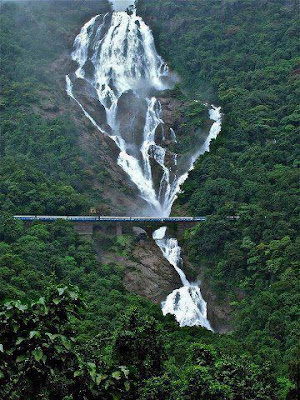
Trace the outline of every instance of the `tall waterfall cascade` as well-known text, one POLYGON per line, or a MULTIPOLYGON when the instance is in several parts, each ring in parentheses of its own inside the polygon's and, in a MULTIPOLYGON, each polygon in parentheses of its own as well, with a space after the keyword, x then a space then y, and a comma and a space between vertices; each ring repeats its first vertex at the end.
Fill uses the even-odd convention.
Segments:
MULTIPOLYGON (((102 15, 97 15, 85 24, 75 39, 71 56, 77 67, 75 71, 66 76, 66 92, 78 105, 84 114, 101 133, 110 137, 119 148, 118 164, 136 186, 142 198, 145 202, 147 215, 166 217, 170 215, 172 206, 195 161, 200 155, 209 150, 210 141, 217 137, 221 129, 221 109, 213 106, 209 109, 209 116, 213 123, 205 141, 189 158, 185 163, 185 168, 178 168, 178 156, 168 150, 168 143, 177 141, 173 128, 167 133, 162 116, 162 105, 155 95, 174 86, 177 77, 171 73, 166 63, 157 53, 151 31, 142 19, 137 15, 131 0, 112 0, 112 12, 102 15), (129 12, 124 11, 128 6, 132 6, 129 12)), ((163 314, 173 313, 181 326, 200 325, 211 330, 207 317, 207 307, 198 285, 189 283, 181 268, 180 248, 176 239, 167 237, 167 228, 163 227, 153 233, 153 237, 165 257, 180 275, 183 286, 170 294, 162 305, 163 314)))

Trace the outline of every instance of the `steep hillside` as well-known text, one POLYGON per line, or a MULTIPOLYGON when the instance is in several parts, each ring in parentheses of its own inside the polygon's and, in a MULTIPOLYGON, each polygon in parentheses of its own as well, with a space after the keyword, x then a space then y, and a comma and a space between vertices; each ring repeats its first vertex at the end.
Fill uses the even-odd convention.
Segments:
POLYGON ((299 252, 299 202, 299 109, 297 100, 299 96, 299 3, 295 1, 234 0, 230 1, 159 1, 150 4, 145 0, 139 0, 139 8, 153 29, 160 51, 182 78, 182 86, 192 97, 210 101, 222 106, 224 117, 222 131, 209 153, 200 158, 185 184, 177 206, 178 212, 182 207, 194 215, 213 215, 207 224, 200 225, 187 232, 184 247, 195 264, 206 268, 202 276, 222 299, 230 297, 236 320, 236 336, 244 339, 247 347, 259 357, 269 359, 280 370, 296 375, 297 343, 299 315, 294 305, 299 302, 299 282, 297 256, 299 252), (225 215, 240 215, 238 222, 224 221, 225 215))
POLYGON ((110 10, 109 2, 105 1, 55 1, 2 2, 1 7, 1 81, 2 89, 1 108, 2 112, 1 125, 1 161, 0 207, 2 211, 7 213, 68 214, 87 213, 90 207, 95 207, 104 213, 124 213, 132 208, 137 196, 136 190, 116 163, 118 152, 112 141, 102 136, 84 116, 77 104, 66 95, 66 87, 65 76, 70 70, 72 62, 70 56, 74 40, 82 25, 94 15, 104 13, 110 10))

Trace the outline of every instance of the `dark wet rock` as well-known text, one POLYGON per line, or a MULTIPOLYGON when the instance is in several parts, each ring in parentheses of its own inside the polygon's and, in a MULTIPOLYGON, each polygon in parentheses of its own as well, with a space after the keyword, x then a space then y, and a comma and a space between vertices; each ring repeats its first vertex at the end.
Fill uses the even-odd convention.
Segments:
POLYGON ((142 241, 140 240, 145 240, 149 237, 148 236, 147 232, 143 229, 139 227, 133 227, 133 229, 132 230, 137 239, 137 240, 142 241))
POLYGON ((155 134, 155 143, 162 146, 165 144, 165 139, 164 141, 165 135, 165 130, 164 125, 160 124, 156 129, 155 134))
POLYGON ((69 57, 67 58, 66 58, 64 66, 65 72, 65 73, 69 73, 70 76, 71 74, 75 76, 75 71, 76 71, 78 67, 78 63, 74 60, 69 57))
POLYGON ((136 96, 131 90, 122 94, 118 102, 117 118, 117 122, 119 126, 119 131, 124 140, 128 143, 134 148, 135 148, 138 152, 140 148, 143 141, 143 135, 146 118, 147 105, 146 101, 136 96))
POLYGON ((85 76, 88 79, 92 79, 94 77, 95 69, 94 65, 91 60, 87 60, 84 66, 85 76))
POLYGON ((165 124, 167 131, 170 127, 176 130, 176 127, 178 127, 182 121, 182 117, 180 112, 179 111, 185 105, 184 101, 182 101, 172 97, 160 97, 158 98, 162 106, 162 118, 165 124))
POLYGON ((163 170, 162 168, 157 162, 152 155, 154 154, 152 154, 150 158, 150 162, 152 174, 152 177, 153 185, 156 190, 157 193, 159 188, 159 187, 163 174, 163 170))
POLYGON ((229 333, 233 331, 230 315, 231 311, 228 299, 220 302, 216 295, 212 291, 207 281, 203 279, 201 282, 201 292, 204 298, 207 303, 207 315, 211 325, 214 330, 218 333, 224 334, 229 333))
POLYGON ((93 86, 87 81, 84 79, 79 78, 77 79, 76 79, 73 85, 73 92, 76 98, 80 101, 82 97, 86 97, 90 99, 91 100, 98 100, 97 92, 93 86))
POLYGON ((97 93, 94 87, 87 81, 83 79, 76 79, 73 85, 73 92, 74 96, 81 104, 84 108, 100 127, 104 129, 108 129, 106 121, 106 112, 104 106, 99 102, 97 93))

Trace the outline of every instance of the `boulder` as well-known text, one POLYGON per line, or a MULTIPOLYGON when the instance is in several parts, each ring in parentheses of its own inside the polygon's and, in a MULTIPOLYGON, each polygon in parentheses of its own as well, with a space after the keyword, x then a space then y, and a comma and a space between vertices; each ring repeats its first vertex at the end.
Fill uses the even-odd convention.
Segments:
POLYGON ((146 240, 148 237, 147 232, 143 229, 139 227, 133 227, 133 229, 132 230, 136 238, 140 241, 142 240, 146 240))

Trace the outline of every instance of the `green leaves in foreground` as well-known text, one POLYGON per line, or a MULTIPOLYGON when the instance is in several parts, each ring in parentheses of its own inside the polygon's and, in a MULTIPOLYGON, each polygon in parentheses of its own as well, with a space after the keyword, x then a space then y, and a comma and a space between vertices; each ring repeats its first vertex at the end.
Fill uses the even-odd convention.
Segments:
POLYGON ((76 344, 74 326, 78 320, 79 312, 84 305, 78 297, 77 288, 65 286, 52 289, 46 298, 42 297, 37 301, 30 304, 24 304, 19 301, 11 301, 4 304, 0 309, 0 398, 7 399, 33 398, 46 399, 55 397, 61 399, 115 399, 120 398, 121 393, 129 390, 128 376, 129 372, 126 367, 108 368, 104 363, 87 361, 76 351, 76 344))

